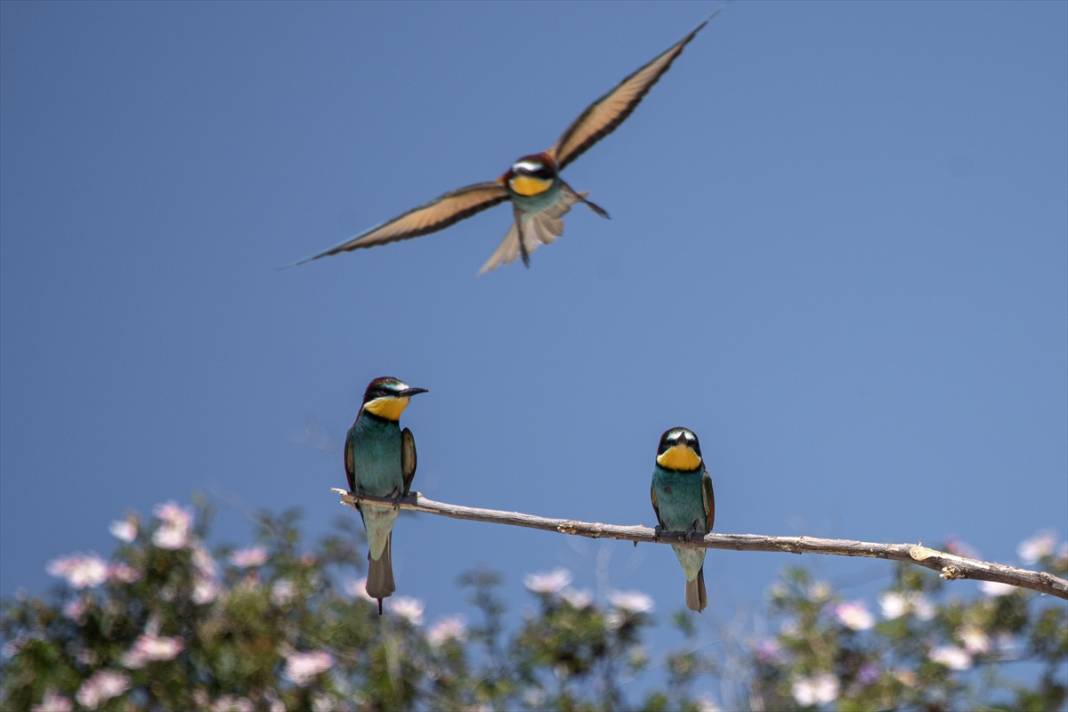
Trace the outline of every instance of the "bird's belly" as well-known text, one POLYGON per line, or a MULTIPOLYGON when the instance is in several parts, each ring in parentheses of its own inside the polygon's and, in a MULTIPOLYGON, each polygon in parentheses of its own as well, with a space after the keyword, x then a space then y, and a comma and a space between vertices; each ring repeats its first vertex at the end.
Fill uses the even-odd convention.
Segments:
POLYGON ((523 195, 511 190, 509 191, 511 200, 514 205, 522 211, 528 213, 536 213, 546 209, 555 203, 559 195, 561 190, 559 181, 555 181, 553 186, 539 194, 533 195, 523 195))

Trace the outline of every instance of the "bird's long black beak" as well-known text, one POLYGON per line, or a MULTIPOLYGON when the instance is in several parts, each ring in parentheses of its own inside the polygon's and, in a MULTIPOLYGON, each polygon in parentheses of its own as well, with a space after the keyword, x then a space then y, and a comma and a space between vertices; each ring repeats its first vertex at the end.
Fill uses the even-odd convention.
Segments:
POLYGON ((427 388, 414 387, 410 387, 397 394, 401 397, 409 397, 423 393, 429 392, 427 388))

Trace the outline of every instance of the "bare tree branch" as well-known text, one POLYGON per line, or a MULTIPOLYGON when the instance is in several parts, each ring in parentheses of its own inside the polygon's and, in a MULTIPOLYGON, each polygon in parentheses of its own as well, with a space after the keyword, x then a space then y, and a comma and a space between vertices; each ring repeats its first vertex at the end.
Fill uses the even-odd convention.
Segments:
POLYGON ((828 538, 711 533, 701 538, 673 532, 661 531, 640 525, 618 525, 542 517, 530 514, 464 506, 434 501, 416 492, 395 502, 391 499, 355 495, 334 487, 343 504, 354 507, 361 501, 395 505, 402 509, 424 512, 459 519, 539 529, 570 535, 662 544, 674 544, 702 548, 817 554, 891 559, 925 567, 937 571, 945 580, 971 579, 1005 583, 1068 599, 1068 580, 1047 573, 963 557, 916 544, 892 544, 828 538))

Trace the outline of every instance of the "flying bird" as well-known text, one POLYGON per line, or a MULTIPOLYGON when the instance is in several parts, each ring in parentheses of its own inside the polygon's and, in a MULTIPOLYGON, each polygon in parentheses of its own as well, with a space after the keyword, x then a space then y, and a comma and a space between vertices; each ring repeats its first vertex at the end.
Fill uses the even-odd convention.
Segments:
POLYGON ((608 218, 608 212, 571 187, 559 173, 600 140, 616 129, 633 111, 688 44, 710 19, 700 24, 679 41, 622 80, 616 87, 589 105, 548 150, 521 157, 499 179, 470 185, 454 190, 368 230, 326 251, 297 263, 302 264, 331 255, 417 237, 438 231, 505 201, 511 202, 514 221, 506 236, 480 270, 481 274, 519 258, 529 267, 531 252, 542 244, 551 244, 563 231, 562 218, 575 203, 582 203, 602 217, 608 218))
MULTIPOLYGON (((659 442, 651 488, 651 501, 661 530, 703 536, 712 530, 715 514, 714 495, 711 478, 704 465, 697 436, 689 429, 677 427, 664 431, 659 442)), ((671 545, 685 573, 685 599, 687 607, 700 613, 708 604, 703 572, 706 549, 671 545)))
MULTIPOLYGON (((414 437, 409 429, 399 427, 399 418, 413 396, 428 391, 423 388, 412 387, 392 376, 373 379, 366 389, 361 407, 347 434, 344 449, 344 463, 350 493, 398 499, 408 494, 415 473, 417 461, 414 437)), ((382 613, 382 600, 395 591, 391 559, 391 531, 400 510, 394 506, 362 501, 357 505, 367 531, 369 563, 366 590, 368 595, 378 600, 379 615, 382 613)))

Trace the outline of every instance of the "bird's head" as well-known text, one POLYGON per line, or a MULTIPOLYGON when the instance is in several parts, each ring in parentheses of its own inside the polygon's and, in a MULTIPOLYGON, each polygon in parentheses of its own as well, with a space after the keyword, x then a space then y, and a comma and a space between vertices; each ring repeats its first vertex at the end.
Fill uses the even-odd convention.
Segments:
POLYGON ((656 458, 657 464, 666 469, 689 472, 702 468, 702 458, 698 438, 691 430, 681 427, 673 427, 663 433, 660 439, 656 458))
POLYGON ((542 153, 522 157, 513 163, 509 170, 502 178, 509 190, 519 195, 526 196, 532 196, 540 194, 550 189, 555 183, 557 176, 557 168, 555 162, 548 154, 542 153))
POLYGON ((388 420, 397 421, 408 404, 410 397, 422 393, 429 392, 424 388, 412 387, 399 379, 392 377, 380 377, 371 381, 367 387, 363 400, 363 409, 372 414, 388 420))

